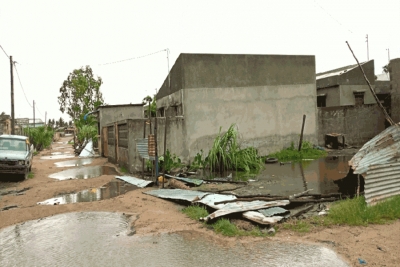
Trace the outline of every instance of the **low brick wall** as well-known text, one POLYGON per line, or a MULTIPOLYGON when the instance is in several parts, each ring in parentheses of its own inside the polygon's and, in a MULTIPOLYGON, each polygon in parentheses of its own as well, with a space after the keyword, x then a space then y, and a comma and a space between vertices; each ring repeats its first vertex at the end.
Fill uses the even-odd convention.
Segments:
POLYGON ((377 104, 370 104, 372 105, 354 106, 346 106, 332 107, 318 108, 318 144, 323 147, 325 140, 325 134, 334 133, 340 133, 345 135, 346 143, 350 145, 361 146, 385 129, 385 117, 377 104))

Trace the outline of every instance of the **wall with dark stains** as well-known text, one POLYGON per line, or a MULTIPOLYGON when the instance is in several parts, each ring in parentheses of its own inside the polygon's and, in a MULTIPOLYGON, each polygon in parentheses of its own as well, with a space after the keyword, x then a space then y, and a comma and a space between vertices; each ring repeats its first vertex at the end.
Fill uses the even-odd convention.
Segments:
POLYGON ((397 123, 400 122, 400 58, 390 60, 389 69, 390 74, 391 104, 391 116, 393 120, 397 123))
POLYGON ((365 105, 357 107, 353 106, 332 107, 318 108, 318 145, 323 146, 325 142, 325 134, 334 133, 338 133, 345 134, 346 144, 359 146, 362 145, 384 130, 385 128, 385 118, 379 106, 375 104, 365 105))

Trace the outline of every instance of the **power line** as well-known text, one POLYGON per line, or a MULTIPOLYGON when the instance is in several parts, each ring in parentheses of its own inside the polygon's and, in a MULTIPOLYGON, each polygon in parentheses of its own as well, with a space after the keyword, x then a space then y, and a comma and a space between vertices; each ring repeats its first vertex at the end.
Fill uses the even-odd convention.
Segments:
POLYGON ((0 46, 4 53, 7 57, 8 58, 9 58, 8 54, 7 54, 1 45, 0 46))
POLYGON ((32 106, 28 100, 21 82, 19 74, 17 68, 15 64, 15 62, 13 62, 13 65, 16 71, 18 79, 24 95, 27 102, 30 107, 32 107, 32 106))
POLYGON ((340 22, 335 18, 326 10, 319 4, 314 0, 314 3, 317 5, 326 13, 334 20, 340 25, 345 28, 352 34, 353 34, 353 32, 347 28, 340 22))
POLYGON ((111 64, 120 63, 126 61, 137 59, 145 57, 159 53, 165 51, 167 51, 167 49, 162 49, 164 50, 161 50, 148 54, 141 56, 125 59, 117 61, 101 64, 98 65, 107 65, 111 64))

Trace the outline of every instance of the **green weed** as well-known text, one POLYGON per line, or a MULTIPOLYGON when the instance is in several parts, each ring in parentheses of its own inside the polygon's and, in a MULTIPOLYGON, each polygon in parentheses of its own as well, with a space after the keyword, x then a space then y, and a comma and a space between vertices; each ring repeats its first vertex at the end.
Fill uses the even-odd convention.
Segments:
POLYGON ((295 161, 300 161, 303 159, 315 159, 326 156, 327 152, 323 150, 315 149, 311 143, 306 141, 304 141, 302 145, 302 147, 300 151, 298 151, 298 149, 294 147, 294 143, 292 142, 290 147, 289 147, 278 152, 273 153, 268 156, 271 157, 277 158, 282 161, 286 161, 290 160, 295 161))
POLYGON ((121 165, 120 170, 122 173, 127 173, 128 172, 126 168, 123 166, 122 167, 121 165))
POLYGON ((236 236, 240 234, 240 232, 236 225, 232 224, 228 219, 223 218, 221 219, 220 219, 212 225, 215 231, 216 232, 226 236, 236 236))
POLYGON ((208 216, 208 214, 207 210, 203 207, 197 206, 199 205, 195 205, 193 206, 189 206, 183 209, 182 212, 188 216, 190 218, 195 220, 199 220, 200 218, 208 216))
POLYGON ((29 172, 28 177, 30 179, 34 178, 34 173, 33 172, 29 172))
POLYGON ((287 222, 286 222, 279 226, 280 227, 284 229, 290 230, 302 233, 305 233, 310 231, 310 227, 311 227, 310 223, 308 221, 298 220, 291 220, 287 222))
POLYGON ((352 199, 343 200, 333 204, 325 220, 324 224, 335 224, 358 225, 379 224, 383 224, 400 218, 400 196, 396 196, 387 200, 376 204, 376 205, 368 207, 365 201, 365 197, 360 197, 352 199))

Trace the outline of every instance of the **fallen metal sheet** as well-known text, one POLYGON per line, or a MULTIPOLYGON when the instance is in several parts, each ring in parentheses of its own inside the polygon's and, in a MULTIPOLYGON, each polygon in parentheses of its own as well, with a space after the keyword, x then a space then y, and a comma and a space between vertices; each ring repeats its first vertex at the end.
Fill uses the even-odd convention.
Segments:
POLYGON ((364 193, 365 191, 365 198, 368 205, 372 205, 380 201, 396 195, 400 195, 400 159, 399 155, 400 147, 400 125, 393 125, 383 131, 368 142, 357 152, 349 162, 349 163, 355 174, 361 174, 365 180, 364 193))
POLYGON ((263 215, 267 217, 270 217, 277 214, 283 214, 289 212, 289 211, 280 207, 273 207, 271 208, 259 210, 257 211, 259 212, 263 215))
POLYGON ((143 138, 141 139, 137 139, 136 142, 136 146, 139 153, 140 157, 151 160, 155 160, 155 157, 153 157, 149 156, 148 151, 148 140, 147 138, 143 138))
POLYGON ((143 193, 147 194, 162 198, 170 199, 183 200, 193 202, 201 199, 205 196, 209 194, 209 193, 202 192, 189 190, 177 189, 157 189, 159 190, 154 190, 143 193))
POLYGON ((243 217, 244 217, 255 222, 262 224, 274 224, 282 220, 285 217, 279 216, 267 217, 260 213, 260 212, 253 211, 250 211, 243 213, 243 217))
POLYGON ((208 220, 213 219, 221 216, 233 213, 249 211, 253 210, 257 210, 278 206, 284 206, 290 204, 289 200, 267 201, 269 202, 256 200, 255 201, 247 202, 239 202, 241 201, 236 202, 228 203, 218 210, 210 214, 206 217, 203 219, 208 220))
POLYGON ((204 204, 212 208, 216 209, 220 209, 226 205, 224 204, 219 204, 215 205, 214 203, 224 201, 237 199, 237 197, 233 195, 214 194, 210 194, 208 195, 207 195, 200 200, 196 201, 197 202, 204 204))
POLYGON ((174 179, 182 181, 188 183, 193 184, 197 186, 200 186, 203 182, 203 180, 199 179, 186 178, 182 177, 178 177, 166 174, 165 176, 170 178, 174 178, 174 179))
POLYGON ((152 183, 154 183, 151 181, 143 180, 135 177, 127 176, 115 176, 116 178, 124 181, 133 185, 138 186, 138 187, 143 188, 152 183))
POLYGON ((95 153, 93 149, 93 143, 91 139, 90 139, 84 148, 81 152, 79 156, 80 157, 92 157, 96 154, 95 153))

